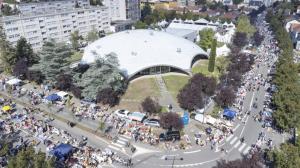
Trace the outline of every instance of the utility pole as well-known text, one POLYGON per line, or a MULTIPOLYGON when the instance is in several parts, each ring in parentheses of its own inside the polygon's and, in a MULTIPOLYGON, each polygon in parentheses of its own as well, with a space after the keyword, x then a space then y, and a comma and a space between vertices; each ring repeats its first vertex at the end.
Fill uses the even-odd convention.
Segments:
POLYGON ((176 158, 176 156, 172 156, 174 157, 171 159, 170 159, 166 157, 165 156, 165 160, 172 160, 172 168, 174 168, 175 159, 176 160, 181 160, 182 162, 183 158, 182 157, 180 158, 176 158))

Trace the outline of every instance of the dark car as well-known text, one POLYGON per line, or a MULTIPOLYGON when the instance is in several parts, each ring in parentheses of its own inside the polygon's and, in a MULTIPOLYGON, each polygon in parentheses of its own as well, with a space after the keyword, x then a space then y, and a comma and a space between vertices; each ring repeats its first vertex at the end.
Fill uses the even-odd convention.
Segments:
POLYGON ((180 134, 180 133, 179 131, 169 131, 165 133, 161 133, 159 137, 161 141, 169 141, 175 139, 175 140, 179 140, 181 139, 180 134))

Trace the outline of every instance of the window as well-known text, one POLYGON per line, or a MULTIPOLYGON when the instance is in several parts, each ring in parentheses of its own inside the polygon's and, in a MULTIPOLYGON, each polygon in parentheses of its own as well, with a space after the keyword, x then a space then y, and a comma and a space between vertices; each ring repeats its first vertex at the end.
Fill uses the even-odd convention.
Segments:
POLYGON ((6 21, 5 24, 8 25, 12 24, 12 21, 6 21))
POLYGON ((57 27, 53 27, 48 29, 50 30, 48 31, 57 30, 57 27))
POLYGON ((64 17, 68 16, 68 14, 61 14, 62 17, 64 17))
POLYGON ((7 29, 7 32, 11 32, 16 31, 19 29, 16 27, 12 28, 7 29))
POLYGON ((19 34, 15 34, 13 35, 7 36, 11 39, 12 38, 16 38, 21 36, 19 34))

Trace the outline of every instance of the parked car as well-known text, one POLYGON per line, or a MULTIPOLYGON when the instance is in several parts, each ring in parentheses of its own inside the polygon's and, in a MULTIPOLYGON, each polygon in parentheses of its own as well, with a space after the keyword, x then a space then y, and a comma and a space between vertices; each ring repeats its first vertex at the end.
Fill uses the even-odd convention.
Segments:
POLYGON ((139 112, 131 112, 133 113, 128 113, 128 118, 133 121, 137 121, 141 122, 146 118, 146 114, 139 112))
POLYGON ((143 123, 145 126, 151 126, 156 127, 160 127, 160 125, 159 120, 155 119, 145 119, 143 123))
POLYGON ((124 109, 119 109, 115 111, 114 114, 119 117, 122 118, 128 118, 129 111, 124 109))
POLYGON ((181 139, 180 132, 178 131, 168 131, 164 133, 161 133, 159 137, 161 141, 169 141, 175 139, 175 140, 179 140, 181 139))

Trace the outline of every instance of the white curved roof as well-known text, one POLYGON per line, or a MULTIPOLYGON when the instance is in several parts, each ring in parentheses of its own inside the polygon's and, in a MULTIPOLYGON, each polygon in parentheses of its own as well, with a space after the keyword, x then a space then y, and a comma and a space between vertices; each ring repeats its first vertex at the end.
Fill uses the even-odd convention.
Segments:
POLYGON ((200 54, 207 55, 207 53, 191 41, 161 31, 147 30, 132 30, 128 31, 125 31, 113 34, 100 39, 89 45, 85 49, 83 57, 81 62, 88 63, 93 63, 96 59, 97 55, 101 57, 108 54, 112 53, 116 53, 119 60, 120 68, 123 71, 129 76, 130 76, 148 67, 160 65, 164 65, 176 67, 181 69, 186 70, 190 69, 192 60, 195 56, 200 54))

